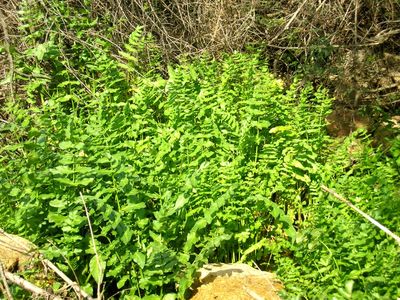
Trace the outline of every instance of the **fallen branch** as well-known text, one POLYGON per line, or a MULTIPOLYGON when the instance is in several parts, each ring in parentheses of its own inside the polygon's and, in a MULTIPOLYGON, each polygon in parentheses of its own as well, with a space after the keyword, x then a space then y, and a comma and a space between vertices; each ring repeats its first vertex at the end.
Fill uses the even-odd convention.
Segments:
POLYGON ((6 297, 7 300, 13 300, 13 298, 9 289, 9 288, 5 274, 5 272, 2 264, 0 261, 0 276, 2 280, 3 286, 2 290, 4 290, 3 292, 6 297))
POLYGON ((53 263, 46 259, 43 259, 42 261, 45 265, 51 269, 61 278, 70 286, 74 289, 75 293, 79 296, 81 296, 86 299, 93 300, 93 299, 91 296, 81 289, 79 285, 75 282, 74 282, 66 275, 53 264, 53 263))
POLYGON ((379 88, 368 90, 369 93, 374 93, 383 91, 388 90, 399 87, 399 86, 396 82, 395 84, 387 85, 389 86, 384 86, 379 88))
POLYGON ((9 272, 5 271, 5 276, 7 280, 34 294, 45 297, 46 299, 57 300, 63 300, 60 297, 48 292, 44 289, 40 288, 26 280, 9 272))
POLYGON ((377 227, 396 240, 396 241, 400 246, 400 237, 391 231, 386 227, 358 208, 349 201, 342 196, 337 193, 333 190, 329 188, 322 184, 321 189, 329 193, 350 207, 370 222, 377 227))
MULTIPOLYGON (((0 239, 0 251, 13 252, 17 254, 20 254, 25 257, 26 256, 28 260, 32 260, 35 256, 41 261, 45 269, 45 270, 50 269, 56 274, 63 280, 67 283, 68 287, 72 287, 77 296, 77 299, 84 299, 93 300, 93 298, 80 287, 77 283, 73 281, 51 262, 46 259, 35 250, 37 249, 35 245, 26 240, 29 244, 23 242, 24 239, 20 237, 6 233, 3 229, 0 228, 0 237, 4 236, 8 239, 4 241, 0 239)), ((0 284, 3 277, 5 282, 7 282, 3 270, 1 263, 2 256, 1 258, 2 253, 0 253, 0 284)), ((8 285, 4 289, 1 285, 4 295, 7 295, 7 291, 8 285)), ((17 262, 21 262, 21 258, 17 257, 17 262)), ((8 297, 7 299, 13 299, 8 297)))

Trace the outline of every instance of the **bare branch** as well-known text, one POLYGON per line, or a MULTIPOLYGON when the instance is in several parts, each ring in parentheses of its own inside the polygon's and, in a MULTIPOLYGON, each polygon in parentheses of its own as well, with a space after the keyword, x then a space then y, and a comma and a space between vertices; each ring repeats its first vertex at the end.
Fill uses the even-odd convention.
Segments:
POLYGON ((3 284, 4 292, 5 297, 6 295, 7 300, 13 300, 13 298, 10 291, 7 281, 7 280, 5 276, 5 272, 3 266, 3 265, 0 261, 0 276, 2 280, 3 284))
POLYGON ((59 300, 63 300, 60 297, 48 292, 43 289, 38 287, 30 282, 24 279, 9 272, 5 271, 5 276, 7 280, 34 294, 45 297, 46 299, 59 300))
POLYGON ((391 231, 386 227, 361 210, 351 203, 351 202, 340 195, 333 190, 329 188, 322 184, 321 188, 325 191, 329 193, 347 205, 374 225, 383 231, 391 237, 396 240, 396 241, 400 246, 400 237, 391 231))
POLYGON ((93 250, 95 254, 96 260, 96 262, 100 275, 97 281, 98 286, 97 287, 97 299, 102 299, 102 293, 101 288, 102 278, 104 274, 104 271, 100 261, 100 257, 97 251, 96 242, 94 238, 94 233, 92 227, 88 210, 82 193, 80 191, 80 196, 83 203, 86 215, 88 222, 92 242, 93 246, 93 250))
POLYGON ((280 35, 290 27, 292 23, 296 18, 298 14, 299 14, 301 10, 308 0, 304 0, 300 6, 298 8, 293 14, 292 16, 288 22, 285 26, 271 41, 271 43, 277 39, 280 35))
POLYGON ((75 282, 74 282, 66 275, 53 264, 53 263, 46 259, 42 259, 42 262, 51 269, 61 278, 70 286, 74 289, 75 292, 78 296, 80 298, 82 297, 89 300, 93 300, 93 298, 91 296, 81 289, 79 285, 75 282))

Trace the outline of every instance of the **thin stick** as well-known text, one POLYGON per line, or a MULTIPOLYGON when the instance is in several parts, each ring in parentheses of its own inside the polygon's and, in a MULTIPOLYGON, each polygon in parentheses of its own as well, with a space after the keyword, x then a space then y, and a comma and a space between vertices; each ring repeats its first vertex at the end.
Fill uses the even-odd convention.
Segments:
POLYGON ((55 266, 53 263, 46 259, 43 259, 42 262, 51 269, 61 278, 70 286, 72 287, 77 295, 90 300, 94 299, 91 296, 81 289, 77 283, 72 281, 71 279, 55 266))
POLYGON ((288 29, 299 13, 308 0, 304 0, 303 2, 298 8, 293 15, 289 21, 285 26, 283 30, 284 31, 288 29))
POLYGON ((298 8, 293 14, 292 16, 288 22, 285 26, 270 42, 271 43, 277 39, 282 33, 288 29, 297 16, 300 12, 301 10, 308 0, 304 0, 300 6, 298 8))
POLYGON ((400 237, 398 236, 394 233, 367 214, 362 211, 354 205, 351 202, 340 195, 333 190, 329 188, 322 184, 321 188, 325 191, 329 193, 341 201, 349 206, 358 213, 365 218, 374 225, 383 231, 397 241, 397 242, 400 246, 400 237))
POLYGON ((358 17, 359 5, 359 1, 357 0, 355 0, 355 6, 354 23, 354 43, 357 44, 358 42, 358 17))
POLYGON ((13 283, 18 285, 22 288, 34 294, 42 296, 46 298, 47 299, 57 300, 61 300, 63 299, 59 297, 46 291, 45 290, 40 288, 26 280, 9 272, 5 271, 5 275, 6 279, 13 283))
POLYGON ((13 298, 8 285, 7 280, 5 276, 5 272, 3 266, 3 265, 0 261, 0 276, 2 280, 4 287, 4 293, 7 299, 9 300, 13 300, 13 298))
POLYGON ((5 9, 1 8, 0 11, 0 21, 3 32, 4 38, 4 43, 5 49, 7 53, 7 57, 9 62, 9 69, 11 80, 9 84, 11 96, 14 101, 15 99, 13 82, 14 76, 14 63, 13 58, 10 51, 10 40, 8 32, 6 23, 5 22, 6 19, 2 11, 3 10, 5 9))
POLYGON ((103 274, 103 270, 100 261, 99 255, 97 251, 94 235, 90 219, 89 213, 87 208, 86 203, 81 192, 80 191, 80 196, 83 203, 86 215, 88 222, 90 232, 91 236, 91 241, 92 239, 94 254, 95 252, 96 262, 97 266, 100 272, 100 275, 98 279, 97 294, 97 298, 99 299, 103 298, 101 296, 101 285, 103 274))
MULTIPOLYGON (((79 286, 79 280, 74 270, 74 269, 66 256, 61 252, 61 254, 67 264, 72 272, 76 281, 78 284, 79 286)), ((60 250, 51 240, 47 240, 51 245, 59 250, 60 250)))

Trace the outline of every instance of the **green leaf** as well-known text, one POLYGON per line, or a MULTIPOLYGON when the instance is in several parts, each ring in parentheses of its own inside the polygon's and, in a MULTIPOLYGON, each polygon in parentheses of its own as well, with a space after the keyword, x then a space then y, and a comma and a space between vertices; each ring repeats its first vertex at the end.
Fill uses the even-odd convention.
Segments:
POLYGON ((68 220, 68 217, 61 214, 59 212, 55 213, 50 212, 47 217, 49 222, 52 222, 58 225, 61 225, 68 220))
POLYGON ((123 51, 119 51, 119 53, 121 56, 129 61, 133 61, 131 62, 137 63, 138 61, 139 60, 135 57, 123 51))
POLYGON ((130 203, 126 205, 123 206, 120 211, 123 212, 133 212, 140 209, 146 208, 146 204, 144 202, 140 202, 138 203, 130 203))
POLYGON ((125 285, 126 281, 127 281, 131 278, 130 277, 129 275, 123 275, 119 281, 117 283, 117 288, 120 289, 125 285))
POLYGON ((64 142, 60 142, 59 146, 61 150, 62 149, 63 150, 73 148, 75 145, 70 141, 63 141, 64 142))
POLYGON ((42 60, 47 50, 47 43, 43 43, 36 46, 36 48, 34 48, 33 55, 37 57, 38 60, 42 60))
POLYGON ((140 252, 135 252, 133 255, 133 259, 136 264, 138 264, 138 265, 142 270, 145 266, 146 262, 146 255, 140 252))
POLYGON ((18 195, 20 191, 20 189, 16 187, 14 187, 9 194, 11 197, 15 197, 18 196, 18 195))
POLYGON ((80 99, 77 96, 73 95, 65 95, 63 96, 58 98, 57 101, 62 102, 67 102, 71 100, 77 101, 80 99))
POLYGON ((292 126, 288 125, 284 126, 278 126, 270 129, 269 132, 269 133, 273 134, 275 133, 288 131, 292 129, 292 126))
POLYGON ((302 170, 305 170, 306 169, 301 162, 297 161, 298 160, 294 160, 291 162, 293 166, 302 170))
POLYGON ((189 199, 187 198, 182 194, 180 195, 179 195, 177 200, 176 201, 174 208, 175 211, 181 208, 187 203, 189 199))
POLYGON ((51 169, 50 168, 50 172, 55 175, 69 175, 75 173, 74 170, 67 166, 62 165, 60 166, 55 167, 57 168, 51 169))
POLYGON ((67 205, 66 201, 60 200, 55 199, 55 200, 50 201, 49 204, 52 207, 59 208, 63 208, 67 207, 67 205))
POLYGON ((124 232, 124 233, 121 238, 121 241, 126 245, 128 245, 131 241, 132 237, 134 233, 133 231, 127 228, 124 232))
POLYGON ((63 184, 76 187, 76 186, 83 185, 81 186, 86 186, 93 182, 94 180, 94 178, 85 178, 78 180, 75 181, 75 182, 67 178, 55 178, 54 180, 63 184))
POLYGON ((90 273, 98 284, 102 282, 105 270, 106 264, 99 255, 97 259, 96 256, 93 256, 90 261, 89 263, 89 267, 90 273))
POLYGON ((294 241, 296 237, 296 231, 294 227, 290 224, 286 224, 288 225, 284 226, 284 230, 285 232, 292 241, 294 241))
POLYGON ((259 129, 263 129, 268 128, 272 125, 271 124, 269 121, 256 121, 258 122, 254 122, 255 127, 259 129))
POLYGON ((87 186, 88 185, 94 181, 94 178, 84 178, 80 180, 77 180, 75 184, 78 186, 79 185, 87 186))

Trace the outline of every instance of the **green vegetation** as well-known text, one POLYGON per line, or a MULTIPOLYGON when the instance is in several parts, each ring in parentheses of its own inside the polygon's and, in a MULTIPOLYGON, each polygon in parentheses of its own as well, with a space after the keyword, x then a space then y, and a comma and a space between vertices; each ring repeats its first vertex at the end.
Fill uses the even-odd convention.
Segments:
MULTIPOLYGON (((161 51, 150 36, 138 25, 120 50, 111 40, 113 28, 104 29, 108 16, 92 18, 89 10, 73 10, 65 1, 51 1, 50 14, 45 15, 41 6, 27 2, 21 6, 20 16, 26 49, 20 51, 12 47, 14 73, 3 84, 16 81, 18 88, 1 107, 1 114, 7 118, 0 125, 2 137, 0 145, 0 228, 29 238, 41 247, 43 254, 95 297, 102 291, 104 297, 163 299, 183 298, 187 293, 196 270, 207 262, 254 262, 262 268, 278 272, 285 286, 282 297, 304 299, 392 299, 400 296, 399 245, 341 203, 321 191, 320 184, 326 184, 346 196, 380 222, 395 231, 400 227, 400 138, 393 138, 388 149, 374 148, 367 132, 360 131, 341 141, 334 141, 326 132, 326 117, 332 109, 333 101, 326 90, 296 80, 287 88, 271 74, 261 55, 245 53, 221 54, 219 60, 205 55, 181 61, 164 69, 161 51), (87 215, 93 231, 94 245, 87 215)), ((24 298, 24 293, 14 288, 13 292, 24 298)))
MULTIPOLYGON (((284 278, 291 295, 304 296, 309 298, 346 299, 392 299, 400 294, 399 286, 400 274, 398 266, 400 251, 399 246, 393 239, 389 238, 381 231, 366 221, 342 203, 320 194, 307 209, 308 219, 303 225, 297 236, 297 241, 294 245, 294 259, 281 258, 279 262, 280 273, 284 278)), ((392 148, 393 156, 388 157, 378 150, 371 147, 368 137, 361 133, 358 138, 350 137, 329 156, 323 170, 323 180, 351 199, 353 203, 384 225, 396 231, 400 221, 398 214, 400 203, 399 175, 400 159, 398 150, 400 145, 398 137, 392 148), (348 149, 357 148, 353 153, 348 149)))

